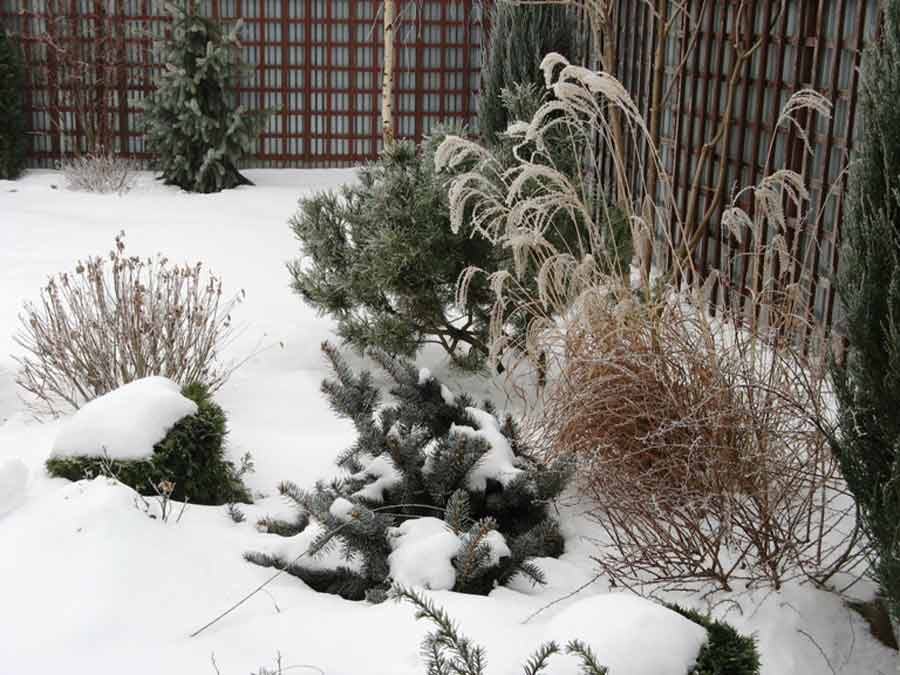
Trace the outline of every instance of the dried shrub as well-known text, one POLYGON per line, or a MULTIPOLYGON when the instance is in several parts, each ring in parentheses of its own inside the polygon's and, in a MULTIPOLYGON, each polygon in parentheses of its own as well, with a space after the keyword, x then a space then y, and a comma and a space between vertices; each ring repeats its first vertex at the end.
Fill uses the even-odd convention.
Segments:
POLYGON ((105 257, 94 257, 78 262, 73 273, 60 273, 50 279, 37 304, 27 303, 15 341, 27 353, 16 360, 21 367, 16 382, 37 400, 39 408, 54 413, 65 407, 76 409, 90 400, 135 379, 151 375, 163 375, 183 385, 202 384, 215 392, 227 379, 237 364, 220 361, 220 350, 234 332, 230 312, 243 298, 243 292, 231 299, 224 299, 222 279, 211 273, 205 273, 201 263, 174 265, 165 257, 141 258, 125 255, 124 232, 115 239, 115 249, 105 257))
POLYGON ((123 194, 131 189, 137 177, 136 173, 138 166, 135 161, 111 155, 101 155, 87 154, 61 163, 61 169, 65 178, 68 188, 73 190, 100 193, 112 193, 123 194))
POLYGON ((673 302, 625 307, 596 305, 582 323, 570 326, 565 362, 546 397, 540 431, 552 455, 574 455, 580 462, 583 489, 595 499, 594 516, 607 535, 596 560, 615 582, 631 587, 646 584, 690 589, 707 582, 729 591, 737 583, 778 587, 790 579, 809 579, 821 585, 860 556, 860 538, 855 528, 854 509, 829 449, 819 420, 827 418, 825 380, 790 348, 773 349, 746 333, 723 327, 688 305, 673 302))

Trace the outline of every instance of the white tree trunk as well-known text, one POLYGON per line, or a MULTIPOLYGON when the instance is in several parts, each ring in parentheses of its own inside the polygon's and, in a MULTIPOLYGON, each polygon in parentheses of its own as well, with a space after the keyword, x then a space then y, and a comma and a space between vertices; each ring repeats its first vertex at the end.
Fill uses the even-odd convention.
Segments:
POLYGON ((385 149, 392 147, 395 139, 394 130, 394 92, 395 70, 395 29, 396 7, 395 0, 384 0, 384 61, 382 91, 382 129, 383 141, 385 149))

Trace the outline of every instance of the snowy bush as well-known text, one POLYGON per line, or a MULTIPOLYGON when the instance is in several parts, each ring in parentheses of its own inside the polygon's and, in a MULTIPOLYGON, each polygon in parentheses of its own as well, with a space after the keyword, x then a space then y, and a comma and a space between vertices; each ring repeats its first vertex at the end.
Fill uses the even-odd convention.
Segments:
POLYGON ((251 183, 238 170, 239 161, 249 153, 256 138, 266 124, 267 112, 249 112, 237 102, 236 87, 239 83, 242 69, 239 60, 239 24, 227 30, 213 20, 197 15, 195 4, 181 0, 166 5, 172 16, 171 31, 162 56, 165 68, 146 104, 145 115, 148 149, 154 154, 164 181, 192 192, 211 193, 251 183))
POLYGON ((98 256, 78 262, 73 273, 57 273, 42 290, 39 304, 27 303, 15 341, 27 354, 17 359, 20 366, 17 383, 37 399, 39 406, 53 413, 64 407, 76 409, 86 402, 135 379, 158 374, 184 385, 200 383, 215 391, 229 376, 234 366, 219 361, 219 350, 232 332, 230 312, 242 297, 223 300, 221 278, 203 272, 202 264, 173 266, 163 255, 150 260, 125 255, 124 232, 116 238, 115 248, 106 258, 98 256))
MULTIPOLYGON (((436 151, 449 130, 437 130, 417 148, 410 143, 398 143, 376 162, 359 170, 357 184, 346 186, 340 194, 325 192, 303 200, 290 224, 302 248, 303 257, 289 263, 294 289, 307 303, 336 319, 340 337, 360 351, 373 347, 406 357, 413 356, 423 344, 437 344, 461 367, 479 369, 490 354, 488 337, 492 326, 502 325, 518 335, 522 324, 514 318, 507 322, 503 308, 493 304, 492 280, 506 279, 519 264, 517 247, 488 241, 470 227, 469 215, 480 215, 463 203, 455 215, 448 202, 454 198, 448 191, 451 179, 473 168, 476 160, 461 155, 451 162, 440 162, 436 151), (461 276, 469 269, 479 271, 478 276, 461 276)), ((502 181, 508 163, 514 163, 522 139, 505 139, 498 146, 496 159, 482 177, 489 191, 502 181)), ((571 221, 563 210, 540 235, 565 250, 578 238, 571 221)), ((522 271, 522 284, 533 290, 538 285, 537 268, 527 264, 522 271)), ((628 232, 627 223, 617 210, 606 209, 616 233, 628 232)), ((529 89, 509 105, 528 107, 529 89)), ((523 153, 544 157, 533 144, 521 149, 523 153)), ((622 237, 609 237, 607 244, 621 243, 622 237)), ((521 190, 531 195, 534 186, 527 184, 521 190)), ((569 156, 565 162, 567 171, 575 161, 569 156)), ((561 147, 572 147, 560 140, 561 147)))
POLYGON ((26 89, 26 79, 18 42, 0 27, 0 179, 11 180, 19 176, 25 165, 27 145, 26 134, 26 117, 24 109, 24 93, 26 89))
POLYGON ((62 162, 61 167, 68 188, 73 190, 100 193, 114 193, 121 194, 130 190, 136 179, 137 164, 133 161, 125 158, 112 155, 94 154, 87 154, 62 162))
POLYGON ((338 378, 324 382, 323 389, 336 413, 353 421, 360 436, 337 462, 350 474, 329 484, 320 483, 307 492, 288 482, 280 490, 300 508, 300 520, 295 527, 275 526, 281 533, 296 534, 309 545, 310 559, 339 546, 349 562, 332 565, 299 557, 253 553, 247 555, 250 561, 287 570, 316 589, 352 599, 379 598, 393 580, 430 588, 482 594, 520 574, 538 584, 544 577, 532 558, 559 555, 564 545, 556 522, 549 514, 549 502, 560 494, 571 475, 567 461, 545 466, 529 457, 511 417, 501 424, 489 406, 477 407, 467 395, 454 395, 427 372, 375 350, 370 353, 395 383, 392 394, 397 404, 379 407, 380 395, 367 371, 356 377, 332 346, 322 346, 338 378))
POLYGON ((201 385, 184 386, 179 396, 177 384, 163 378, 146 378, 131 383, 92 401, 77 412, 62 428, 46 468, 51 475, 75 481, 100 475, 108 475, 135 489, 140 494, 153 496, 165 491, 167 498, 201 504, 224 504, 251 500, 241 481, 242 471, 225 458, 224 445, 227 429, 225 412, 212 399, 208 389, 201 385))
POLYGON ((770 349, 742 330, 723 330, 697 310, 674 301, 667 303, 595 306, 579 326, 570 326, 566 338, 566 359, 544 402, 542 436, 551 455, 577 457, 582 487, 594 498, 596 519, 608 535, 602 539, 597 560, 611 578, 630 587, 644 583, 684 587, 709 583, 728 589, 749 584, 779 588, 788 580, 810 580, 821 584, 859 560, 863 547, 852 504, 821 425, 828 415, 828 397, 822 373, 790 348, 770 349))

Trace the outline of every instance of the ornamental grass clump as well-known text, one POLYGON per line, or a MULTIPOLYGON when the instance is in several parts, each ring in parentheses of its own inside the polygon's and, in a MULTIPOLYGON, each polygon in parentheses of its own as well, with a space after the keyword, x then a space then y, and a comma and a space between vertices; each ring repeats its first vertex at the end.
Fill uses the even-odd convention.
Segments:
MULTIPOLYGON (((571 457, 578 461, 580 484, 595 506, 594 514, 604 531, 596 561, 615 583, 637 588, 647 584, 681 588, 763 585, 779 588, 791 578, 823 584, 859 560, 863 542, 855 520, 854 506, 827 445, 829 384, 821 362, 806 358, 799 337, 811 331, 804 299, 813 238, 791 250, 787 243, 788 208, 803 215, 809 197, 801 174, 767 167, 759 184, 739 191, 722 216, 722 232, 742 245, 737 254, 755 293, 745 298, 714 271, 703 275, 681 249, 690 237, 673 196, 672 187, 640 112, 622 84, 605 72, 593 72, 552 53, 542 62, 547 85, 554 95, 528 121, 509 131, 521 141, 515 165, 500 172, 497 152, 457 136, 446 139, 435 157, 439 167, 469 166, 451 184, 449 196, 452 227, 467 227, 512 254, 515 265, 506 271, 468 269, 457 281, 460 302, 473 281, 486 279, 495 296, 489 339, 491 358, 527 375, 517 382, 544 382, 531 418, 538 447, 554 458, 571 457), (585 148, 600 138, 601 153, 588 153, 575 176, 559 170, 542 150, 563 128, 585 148), (634 182, 615 152, 612 118, 617 116, 625 133, 648 147, 634 182), (618 247, 609 205, 614 203, 630 225, 634 248, 618 247), (590 191, 604 151, 610 152, 614 188, 608 195, 603 181, 590 191), (642 259, 639 281, 630 275, 631 250, 654 254, 660 266, 651 276, 654 259, 642 259), (563 218, 575 229, 562 247, 549 236, 563 218), (658 190, 650 193, 642 180, 646 161, 658 176, 658 190), (527 284, 527 271, 536 270, 537 286, 527 284)), ((801 91, 792 96, 777 124, 798 127, 794 115, 801 109, 828 116, 831 107, 815 92, 801 91)))
POLYGON ((38 408, 54 414, 66 409, 78 409, 81 405, 126 383, 150 375, 163 375, 181 385, 202 384, 214 392, 228 379, 236 364, 222 360, 220 352, 233 334, 231 311, 243 299, 243 293, 230 299, 223 296, 222 278, 204 271, 202 263, 175 265, 162 255, 147 259, 126 255, 123 232, 108 255, 92 257, 78 262, 73 271, 54 275, 42 290, 39 302, 26 304, 15 340, 25 353, 16 359, 20 367, 16 383, 34 399, 38 408))

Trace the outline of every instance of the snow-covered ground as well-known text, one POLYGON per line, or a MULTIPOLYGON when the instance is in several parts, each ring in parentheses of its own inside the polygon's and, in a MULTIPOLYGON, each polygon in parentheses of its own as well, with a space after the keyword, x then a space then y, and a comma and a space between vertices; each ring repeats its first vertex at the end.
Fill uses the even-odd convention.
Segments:
MULTIPOLYGON (((232 675, 272 666, 279 651, 285 666, 316 666, 296 671, 337 675, 424 675, 417 647, 428 626, 415 622, 411 607, 392 603, 373 606, 313 592, 292 576, 283 576, 195 639, 187 636, 271 576, 272 571, 245 563, 242 552, 271 549, 273 536, 256 531, 256 519, 287 513, 274 488, 284 478, 305 486, 334 472, 334 456, 352 442, 352 425, 333 417, 318 389, 327 372, 318 344, 333 337, 331 323, 304 305, 289 289, 284 263, 299 252, 286 222, 301 195, 353 179, 345 170, 249 170, 256 185, 216 195, 189 195, 164 186, 143 173, 135 189, 121 197, 67 192, 56 172, 31 172, 17 183, 0 181, 0 675, 211 674, 232 675), (244 330, 229 348, 231 358, 251 357, 216 396, 229 414, 231 457, 252 452, 257 470, 245 480, 259 497, 242 524, 230 521, 223 507, 188 506, 179 522, 152 520, 136 507, 133 492, 106 479, 77 483, 48 478, 43 468, 62 422, 34 420, 19 400, 14 380, 18 313, 52 273, 71 269, 78 258, 108 252, 118 231, 126 231, 126 252, 147 257, 161 251, 177 262, 201 261, 223 277, 230 291, 246 290, 247 298, 234 314, 244 330)), ((488 649, 490 675, 520 673, 519 663, 543 640, 581 637, 593 645, 615 675, 665 673, 665 666, 682 660, 691 625, 683 633, 631 598, 610 597, 604 580, 524 621, 537 610, 594 578, 590 524, 572 507, 564 512, 568 549, 561 559, 541 561, 550 583, 542 588, 497 589, 488 598, 435 592, 429 595, 459 621, 465 633, 488 649)), ((757 633, 766 675, 895 672, 896 654, 873 641, 864 622, 831 594, 793 585, 778 594, 737 594, 715 608, 741 631, 757 633)), ((471 378, 465 388, 504 404, 503 390, 495 383, 471 378)), ((439 353, 427 352, 419 363, 444 380, 449 369, 439 353)), ((575 673, 572 664, 561 659, 553 675, 575 673)), ((680 602, 704 608, 699 598, 682 597, 680 602)))

